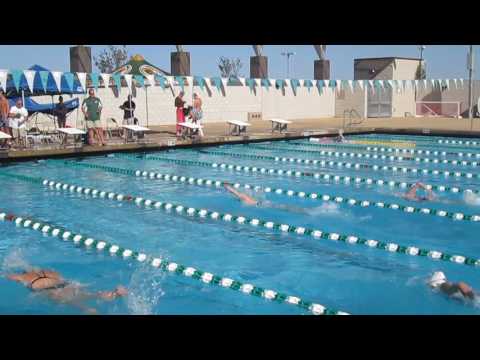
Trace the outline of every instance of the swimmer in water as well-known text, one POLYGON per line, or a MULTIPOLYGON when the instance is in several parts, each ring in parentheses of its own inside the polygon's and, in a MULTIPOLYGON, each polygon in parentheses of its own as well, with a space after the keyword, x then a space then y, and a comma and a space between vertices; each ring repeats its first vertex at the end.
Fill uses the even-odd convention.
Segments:
POLYGON ((85 306, 83 302, 94 299, 99 299, 105 301, 112 301, 120 297, 126 296, 128 292, 123 286, 119 286, 113 291, 103 291, 92 293, 81 289, 81 285, 66 280, 57 272, 45 269, 26 271, 22 273, 6 275, 8 279, 22 283, 25 286, 35 292, 44 294, 52 300, 57 302, 74 306, 90 314, 96 314, 96 309, 85 306))
POLYGON ((431 201, 435 199, 435 196, 433 192, 429 189, 422 183, 420 182, 416 182, 411 188, 411 189, 406 192, 402 197, 408 200, 415 201, 431 201), (419 196, 418 197, 417 192, 419 189, 423 189, 427 192, 427 196, 425 197, 419 196))
POLYGON ((474 300, 477 296, 471 287, 467 284, 463 282, 454 283, 448 281, 444 273, 440 271, 433 274, 429 281, 429 284, 432 289, 437 290, 450 297, 463 300, 474 300))
POLYGON ((259 201, 252 197, 235 189, 232 185, 228 183, 223 183, 226 190, 233 194, 245 204, 251 206, 263 207, 274 208, 298 213, 307 214, 309 213, 305 209, 281 204, 274 204, 268 201, 259 201))

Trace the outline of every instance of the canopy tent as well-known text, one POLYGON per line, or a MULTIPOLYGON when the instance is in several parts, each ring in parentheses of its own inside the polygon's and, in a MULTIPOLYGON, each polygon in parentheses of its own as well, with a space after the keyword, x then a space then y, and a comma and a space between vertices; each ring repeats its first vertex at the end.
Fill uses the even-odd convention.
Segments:
POLYGON ((141 75, 146 77, 151 75, 168 76, 171 74, 153 65, 144 59, 143 55, 136 55, 132 56, 130 60, 125 64, 114 70, 111 74, 122 74, 141 75))
POLYGON ((66 78, 63 74, 61 74, 60 81, 60 88, 58 88, 52 72, 42 66, 34 65, 27 70, 35 71, 33 82, 33 88, 31 90, 24 72, 19 73, 20 79, 18 89, 15 85, 15 82, 12 75, 8 75, 6 93, 7 97, 18 97, 23 93, 24 96, 38 96, 49 95, 72 94, 83 94, 85 91, 77 77, 73 76, 73 83, 71 89, 66 78), (42 79, 43 75, 46 80, 45 85, 42 79))
MULTIPOLYGON (((54 110, 57 104, 50 103, 48 104, 40 104, 36 102, 29 97, 26 96, 24 106, 27 110, 30 116, 31 115, 36 113, 40 113, 50 115, 54 115, 54 110)), ((69 113, 79 107, 79 98, 74 99, 69 101, 65 101, 64 103, 69 113)), ((18 98, 10 98, 9 102, 10 108, 14 106, 18 98)))

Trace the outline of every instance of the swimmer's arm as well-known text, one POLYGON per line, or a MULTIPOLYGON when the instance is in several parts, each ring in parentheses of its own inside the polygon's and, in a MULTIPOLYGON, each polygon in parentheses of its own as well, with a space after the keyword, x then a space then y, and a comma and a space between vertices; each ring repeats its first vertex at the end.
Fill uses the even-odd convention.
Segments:
POLYGON ((245 194, 238 191, 229 185, 225 185, 225 188, 230 192, 239 198, 240 200, 252 203, 257 203, 257 201, 253 198, 245 194))

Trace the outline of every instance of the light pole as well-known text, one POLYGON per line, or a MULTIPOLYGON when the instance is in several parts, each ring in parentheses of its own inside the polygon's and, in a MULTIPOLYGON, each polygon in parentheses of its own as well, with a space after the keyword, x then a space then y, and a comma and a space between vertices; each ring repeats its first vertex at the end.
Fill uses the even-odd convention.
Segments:
POLYGON ((473 49, 473 45, 470 45, 469 48, 468 64, 469 78, 469 96, 468 100, 469 108, 469 118, 471 122, 471 130, 473 130, 473 93, 472 89, 473 85, 472 77, 473 77, 474 60, 473 49))
MULTIPOLYGON (((423 79, 423 52, 426 48, 426 46, 424 45, 419 45, 418 48, 420 52, 419 69, 419 73, 418 77, 419 79, 423 79)), ((417 100, 417 87, 415 87, 415 103, 417 100)))
POLYGON ((296 55, 296 53, 294 52, 282 52, 281 54, 282 56, 286 56, 287 70, 287 75, 286 77, 288 80, 289 76, 289 61, 290 57, 296 55))

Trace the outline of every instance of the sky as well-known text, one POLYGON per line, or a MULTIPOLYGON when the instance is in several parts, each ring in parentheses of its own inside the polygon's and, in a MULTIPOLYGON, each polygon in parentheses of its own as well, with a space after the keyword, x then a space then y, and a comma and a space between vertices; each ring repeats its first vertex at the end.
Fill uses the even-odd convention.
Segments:
MULTIPOLYGON (((34 64, 39 64, 51 70, 62 71, 69 71, 69 45, 0 45, 0 69, 26 69, 34 64)), ((327 45, 327 56, 331 64, 331 79, 353 79, 353 63, 355 58, 376 57, 419 57, 418 45, 327 45)), ((220 75, 217 64, 220 57, 239 58, 243 64, 241 75, 249 77, 249 59, 254 53, 251 45, 184 45, 185 49, 190 52, 191 60, 191 74, 208 77, 220 75)), ((290 60, 290 78, 313 79, 313 63, 317 56, 312 45, 265 45, 263 54, 269 57, 269 77, 274 78, 286 78, 286 59, 280 53, 287 51, 296 53, 290 60)), ((468 45, 427 45, 423 55, 427 65, 427 78, 468 78, 467 63, 468 45)), ((141 54, 151 63, 165 70, 170 72, 170 52, 175 51, 175 45, 126 45, 129 55, 141 54)), ((478 80, 480 46, 475 46, 475 67, 474 78, 478 80)), ((97 55, 106 47, 102 45, 92 45, 92 56, 97 55)))

